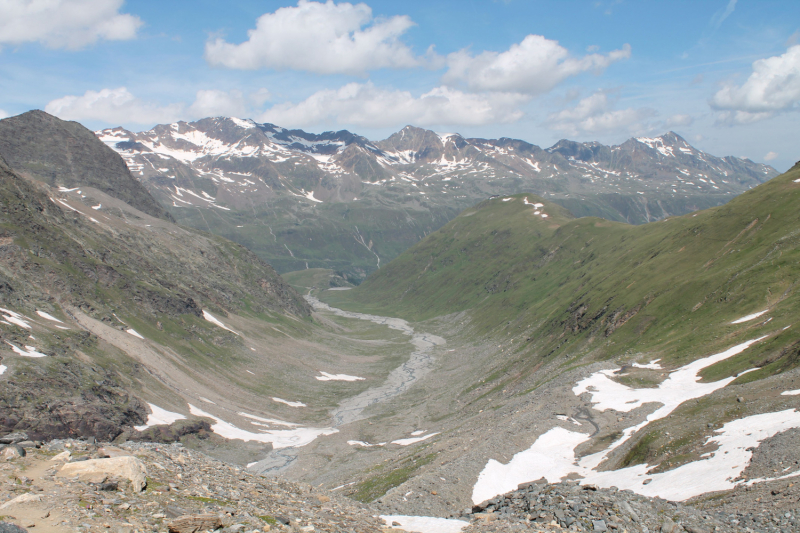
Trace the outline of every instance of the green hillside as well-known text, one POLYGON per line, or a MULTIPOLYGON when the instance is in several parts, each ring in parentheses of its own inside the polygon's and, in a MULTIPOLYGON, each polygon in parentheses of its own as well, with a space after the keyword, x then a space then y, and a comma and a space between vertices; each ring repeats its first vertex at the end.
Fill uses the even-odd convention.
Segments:
POLYGON ((646 353, 676 365, 761 335, 773 335, 758 347, 707 370, 706 378, 731 375, 754 365, 762 368, 741 378, 749 382, 798 365, 800 342, 792 325, 800 314, 797 286, 800 275, 800 164, 793 169, 719 207, 641 226, 632 226, 595 218, 574 219, 565 209, 530 194, 491 199, 472 207, 371 276, 356 290, 325 294, 331 304, 416 320, 469 309, 473 336, 509 340, 517 357, 507 363, 523 374, 523 367, 564 356, 566 365, 629 354, 646 353), (763 318, 734 325, 731 321, 769 308, 763 318), (529 203, 542 202, 548 218, 538 217, 529 203))

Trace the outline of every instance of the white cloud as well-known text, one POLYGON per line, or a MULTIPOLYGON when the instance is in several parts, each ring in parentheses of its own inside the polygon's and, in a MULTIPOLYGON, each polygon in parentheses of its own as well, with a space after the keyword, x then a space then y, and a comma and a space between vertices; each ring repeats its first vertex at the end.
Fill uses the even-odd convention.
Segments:
POLYGON ((83 96, 68 95, 50 102, 45 106, 45 111, 60 118, 68 120, 97 120, 112 124, 123 124, 128 123, 147 124, 172 122, 180 119, 184 109, 183 104, 171 104, 163 106, 143 101, 136 97, 124 87, 112 89, 103 89, 99 91, 88 90, 83 96))
POLYGON ((299 0, 297 7, 284 7, 263 15, 257 21, 256 28, 248 32, 248 40, 240 44, 232 44, 218 38, 206 44, 205 57, 210 65, 239 69, 257 69, 261 68, 302 70, 324 74, 362 74, 370 70, 382 68, 408 68, 422 65, 423 59, 415 56, 412 50, 398 39, 414 24, 408 16, 395 16, 384 19, 374 19, 370 7, 365 4, 335 3, 331 0, 325 3, 299 0))
POLYGON ((484 91, 506 91, 533 94, 541 94, 546 93, 567 78, 588 71, 601 71, 614 62, 630 57, 631 49, 626 43, 622 49, 613 51, 606 55, 594 53, 579 58, 571 57, 568 51, 556 42, 539 35, 528 35, 521 43, 512 45, 507 51, 501 53, 485 51, 475 57, 465 49, 447 56, 448 69, 443 78, 444 84, 465 83, 471 90, 484 91))
POLYGON ((717 12, 713 15, 711 21, 711 25, 715 28, 719 28, 726 18, 727 19, 734 11, 738 0, 729 0, 728 4, 724 9, 717 12))
POLYGON ((0 44, 20 44, 28 42, 39 42, 51 48, 78 49, 96 42, 101 39, 110 40, 128 40, 136 37, 136 33, 142 22, 137 16, 118 13, 125 0, 3 0, 0 4, 0 44))
POLYGON ((373 128, 395 126, 409 123, 421 126, 440 125, 477 125, 512 122, 517 120, 523 115, 518 106, 530 99, 525 95, 503 93, 497 94, 472 94, 445 87, 438 87, 418 97, 414 97, 410 92, 376 87, 371 82, 363 83, 350 83, 336 90, 322 90, 296 104, 287 103, 275 105, 264 113, 259 119, 289 127, 304 127, 329 122, 373 128))
POLYGON ((7 118, 9 115, 5 110, 1 109, 0 110, 0 119, 7 118))
POLYGON ((767 161, 771 161, 775 159, 780 155, 774 151, 770 151, 764 156, 764 160, 767 161))
POLYGON ((797 109, 800 102, 800 44, 789 48, 784 54, 755 61, 752 66, 753 71, 741 87, 731 84, 725 86, 714 95, 710 102, 712 108, 722 111, 717 118, 719 122, 731 124, 746 124, 772 117, 779 113, 797 109))
POLYGON ((197 92, 195 101, 188 109, 189 115, 193 117, 207 117, 216 116, 239 117, 246 116, 248 112, 246 99, 240 91, 234 90, 227 92, 216 90, 201 90, 197 92))
POLYGON ((549 115, 547 122, 550 127, 571 136, 575 136, 583 134, 599 134, 622 131, 636 133, 652 129, 654 127, 647 123, 647 119, 656 115, 655 111, 649 108, 614 110, 606 92, 597 92, 588 97, 581 100, 575 107, 563 110, 549 115))
POLYGON ((695 121, 690 115, 682 114, 671 115, 665 122, 666 127, 671 128, 676 127, 687 126, 691 125, 695 121))

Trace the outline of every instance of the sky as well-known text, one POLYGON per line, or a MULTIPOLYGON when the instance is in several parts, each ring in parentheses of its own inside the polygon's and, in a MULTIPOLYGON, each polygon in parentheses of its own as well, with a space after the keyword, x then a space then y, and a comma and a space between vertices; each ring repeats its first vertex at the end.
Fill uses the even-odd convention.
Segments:
POLYGON ((377 141, 409 124, 442 132, 457 132, 467 137, 515 137, 547 148, 562 138, 618 144, 633 136, 657 136, 672 129, 696 147, 719 156, 731 155, 767 163, 784 172, 800 158, 800 145, 797 141, 800 105, 800 2, 793 0, 592 0, 588 1, 490 0, 369 1, 362 3, 301 1, 212 0, 0 0, 0 118, 38 108, 93 129, 122 126, 133 131, 147 130, 157 124, 215 116, 235 116, 313 132, 346 129, 377 141))

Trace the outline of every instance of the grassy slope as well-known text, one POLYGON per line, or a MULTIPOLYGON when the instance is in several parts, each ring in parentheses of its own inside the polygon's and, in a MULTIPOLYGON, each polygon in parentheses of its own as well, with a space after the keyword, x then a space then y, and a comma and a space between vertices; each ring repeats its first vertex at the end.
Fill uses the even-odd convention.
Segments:
POLYGON ((475 335, 514 339, 518 359, 513 362, 515 375, 523 374, 543 359, 563 357, 565 367, 584 361, 588 353, 600 359, 643 352, 677 365, 769 332, 776 335, 739 356, 706 370, 706 378, 717 378, 756 365, 763 368, 740 379, 747 382, 797 366, 799 341, 791 329, 781 331, 800 315, 800 300, 795 296, 800 275, 800 211, 796 208, 800 199, 799 166, 723 206, 638 227, 594 218, 573 219, 565 210, 543 200, 549 219, 536 218, 518 195, 514 201, 489 200, 475 206, 371 276, 358 289, 326 294, 326 300, 336 305, 416 320, 471 309, 475 335), (762 327, 763 319, 732 326, 732 320, 768 308, 773 321, 762 327))

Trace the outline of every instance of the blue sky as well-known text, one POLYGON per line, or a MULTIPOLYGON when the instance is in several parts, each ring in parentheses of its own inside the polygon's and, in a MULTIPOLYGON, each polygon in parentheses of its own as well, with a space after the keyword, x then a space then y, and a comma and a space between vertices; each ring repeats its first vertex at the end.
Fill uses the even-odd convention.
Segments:
POLYGON ((379 140, 408 124, 471 136, 520 138, 547 148, 561 138, 619 143, 632 136, 654 136, 673 129, 698 147, 717 155, 739 155, 786 170, 800 157, 796 137, 800 99, 800 2, 755 0, 651 1, 646 0, 552 1, 519 0, 317 2, 174 0, 170 2, 103 0, 0 0, 0 117, 39 108, 94 129, 120 125, 138 132, 161 123, 220 115, 237 116, 315 131, 346 129, 379 140))

